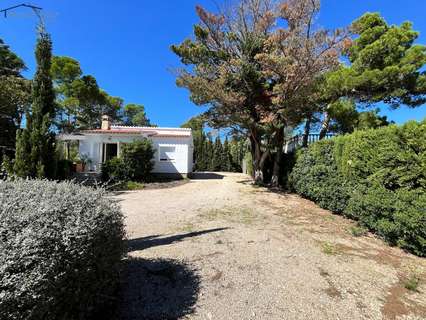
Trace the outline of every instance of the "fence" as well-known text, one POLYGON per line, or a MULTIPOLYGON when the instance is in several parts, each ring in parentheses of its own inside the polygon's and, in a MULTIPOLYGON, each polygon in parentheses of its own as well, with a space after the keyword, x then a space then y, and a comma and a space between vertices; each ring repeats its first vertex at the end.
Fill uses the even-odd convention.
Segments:
MULTIPOLYGON (((290 139, 285 142, 284 151, 284 153, 288 153, 292 152, 298 147, 299 147, 303 145, 303 135, 296 135, 290 139)), ((307 141, 308 145, 315 142, 320 140, 320 134, 309 134, 308 137, 307 141)), ((323 139, 329 139, 335 136, 334 134, 326 134, 323 139)))

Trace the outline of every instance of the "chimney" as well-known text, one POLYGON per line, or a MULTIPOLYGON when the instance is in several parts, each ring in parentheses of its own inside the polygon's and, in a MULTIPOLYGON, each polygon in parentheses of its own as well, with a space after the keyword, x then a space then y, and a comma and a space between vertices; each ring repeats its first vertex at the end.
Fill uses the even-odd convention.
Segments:
POLYGON ((110 130, 111 128, 111 123, 109 117, 110 116, 104 115, 102 117, 102 122, 101 129, 104 130, 110 130))

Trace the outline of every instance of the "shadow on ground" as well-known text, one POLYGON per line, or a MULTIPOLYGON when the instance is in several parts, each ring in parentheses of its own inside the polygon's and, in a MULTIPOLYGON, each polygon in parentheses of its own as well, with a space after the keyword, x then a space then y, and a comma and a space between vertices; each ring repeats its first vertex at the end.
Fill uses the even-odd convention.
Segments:
POLYGON ((159 246, 172 244, 183 240, 187 238, 195 237, 214 232, 224 231, 229 228, 216 228, 214 229, 210 229, 201 231, 193 232, 165 237, 160 238, 160 235, 155 235, 139 238, 128 240, 127 244, 129 252, 138 251, 150 248, 159 246))
POLYGON ((224 175, 216 173, 210 172, 195 172, 193 173, 192 173, 190 178, 196 180, 219 180, 224 179, 224 175))
POLYGON ((198 296, 200 283, 200 279, 196 272, 190 266, 179 261, 162 259, 158 260, 148 260, 137 258, 131 258, 125 261, 125 266, 121 286, 119 303, 113 320, 132 320, 143 319, 147 320, 178 319, 187 315, 193 313, 198 296))

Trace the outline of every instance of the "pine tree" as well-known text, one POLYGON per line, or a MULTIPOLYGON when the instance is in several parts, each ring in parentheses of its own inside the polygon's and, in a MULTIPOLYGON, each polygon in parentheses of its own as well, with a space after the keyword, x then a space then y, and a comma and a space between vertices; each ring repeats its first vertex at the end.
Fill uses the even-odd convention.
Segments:
POLYGON ((32 113, 27 115, 27 121, 26 128, 20 131, 17 136, 16 151, 16 157, 14 167, 14 171, 17 176, 26 177, 53 178, 56 170, 55 157, 55 138, 51 128, 55 114, 55 95, 50 73, 52 53, 52 43, 49 35, 44 32, 40 32, 37 42, 36 51, 37 70, 33 81, 32 102, 32 113))

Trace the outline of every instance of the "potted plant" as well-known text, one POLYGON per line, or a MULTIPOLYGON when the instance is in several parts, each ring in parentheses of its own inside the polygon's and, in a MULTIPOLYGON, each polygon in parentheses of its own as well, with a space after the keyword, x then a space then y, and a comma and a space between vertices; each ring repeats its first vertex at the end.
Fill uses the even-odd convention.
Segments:
POLYGON ((82 154, 76 162, 76 172, 80 173, 86 171, 86 165, 91 164, 92 162, 92 161, 87 154, 82 154))

